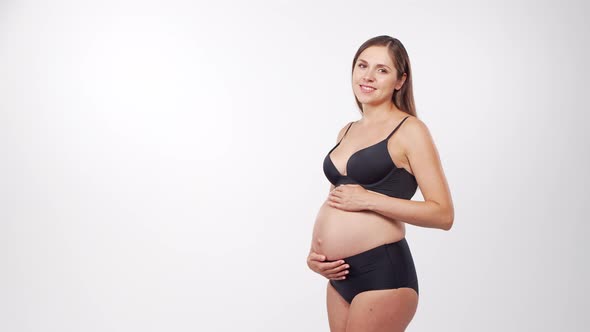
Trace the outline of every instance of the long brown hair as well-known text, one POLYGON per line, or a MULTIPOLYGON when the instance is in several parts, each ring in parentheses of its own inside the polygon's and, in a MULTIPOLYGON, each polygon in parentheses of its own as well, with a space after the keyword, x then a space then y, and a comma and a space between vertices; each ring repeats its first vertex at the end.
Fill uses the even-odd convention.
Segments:
MULTIPOLYGON (((369 39, 360 46, 355 55, 353 60, 352 67, 353 72, 357 60, 360 54, 366 49, 372 46, 383 46, 387 47, 390 56, 398 73, 397 79, 402 79, 403 73, 407 74, 406 80, 400 90, 394 90, 392 97, 392 101, 397 108, 413 116, 417 116, 414 101, 411 68, 409 57, 405 48, 399 40, 390 36, 382 35, 369 39)), ((355 96, 356 102, 361 112, 363 112, 362 105, 355 96)))

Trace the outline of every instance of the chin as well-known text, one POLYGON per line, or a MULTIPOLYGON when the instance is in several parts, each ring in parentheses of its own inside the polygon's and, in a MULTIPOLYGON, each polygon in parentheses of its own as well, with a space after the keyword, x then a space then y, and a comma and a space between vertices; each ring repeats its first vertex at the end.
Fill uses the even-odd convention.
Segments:
POLYGON ((357 93, 359 94, 355 94, 357 100, 362 104, 373 105, 377 105, 381 104, 386 101, 382 96, 380 96, 366 95, 362 93, 357 93))
POLYGON ((384 101, 384 100, 373 98, 359 98, 357 97, 358 100, 361 104, 366 105, 378 105, 383 103, 384 101))

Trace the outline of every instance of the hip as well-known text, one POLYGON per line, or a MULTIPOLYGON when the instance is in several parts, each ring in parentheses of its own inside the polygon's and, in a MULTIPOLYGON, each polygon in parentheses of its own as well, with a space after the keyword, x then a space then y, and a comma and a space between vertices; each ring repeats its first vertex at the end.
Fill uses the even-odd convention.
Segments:
POLYGON ((419 293, 417 272, 409 245, 405 237, 398 241, 381 245, 343 259, 345 263, 349 265, 348 272, 345 280, 329 280, 333 287, 350 303, 358 293, 370 290, 389 289, 404 287, 412 288, 419 293))

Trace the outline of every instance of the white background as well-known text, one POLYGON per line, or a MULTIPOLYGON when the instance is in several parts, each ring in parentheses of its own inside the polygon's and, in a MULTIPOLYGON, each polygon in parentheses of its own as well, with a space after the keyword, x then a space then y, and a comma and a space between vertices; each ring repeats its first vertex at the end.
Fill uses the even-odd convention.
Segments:
POLYGON ((421 301, 408 331, 586 331, 589 325, 588 218, 589 156, 588 112, 589 5, 581 1, 369 1, 344 3, 340 1, 71 1, 2 1, 0 8, 0 331, 328 331, 324 278, 308 270, 305 262, 315 216, 329 189, 321 164, 343 124, 359 118, 350 85, 350 67, 355 50, 367 39, 384 33, 400 39, 410 54, 418 116, 427 124, 436 142, 452 193, 457 217, 450 232, 407 225, 407 235, 419 276, 421 301))

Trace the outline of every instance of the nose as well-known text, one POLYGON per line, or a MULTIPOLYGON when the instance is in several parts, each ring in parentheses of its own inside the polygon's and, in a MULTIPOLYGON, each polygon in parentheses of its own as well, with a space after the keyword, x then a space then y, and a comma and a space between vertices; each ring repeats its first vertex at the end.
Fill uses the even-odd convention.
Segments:
POLYGON ((374 74, 372 70, 366 70, 363 75, 362 78, 363 81, 368 82, 372 82, 374 79, 374 74))

